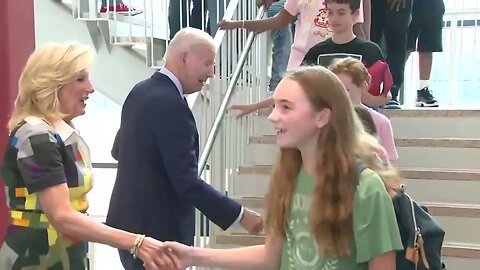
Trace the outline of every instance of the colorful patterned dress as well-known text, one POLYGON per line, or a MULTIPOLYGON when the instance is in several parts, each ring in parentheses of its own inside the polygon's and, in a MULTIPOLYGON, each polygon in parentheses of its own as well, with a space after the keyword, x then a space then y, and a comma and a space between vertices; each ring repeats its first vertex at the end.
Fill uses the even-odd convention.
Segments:
POLYGON ((88 243, 61 233, 53 227, 44 214, 37 193, 47 188, 66 183, 69 189, 70 201, 72 208, 84 214, 89 206, 86 197, 87 192, 92 188, 92 169, 90 159, 89 150, 86 144, 76 131, 64 121, 60 121, 51 126, 38 117, 29 116, 12 132, 4 155, 3 166, 1 170, 6 189, 7 203, 10 210, 10 224, 3 244, 0 250, 0 269, 25 270, 29 269, 42 270, 84 270, 88 268, 87 254, 88 243))

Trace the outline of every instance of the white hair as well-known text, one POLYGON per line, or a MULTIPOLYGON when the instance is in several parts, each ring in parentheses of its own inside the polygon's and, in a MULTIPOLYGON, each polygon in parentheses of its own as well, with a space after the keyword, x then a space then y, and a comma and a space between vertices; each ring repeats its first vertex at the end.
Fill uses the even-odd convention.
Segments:
POLYGON ((208 45, 213 47, 215 46, 214 39, 207 33, 201 30, 190 27, 179 30, 171 41, 167 49, 166 54, 166 60, 173 58, 175 58, 178 54, 191 51, 198 47, 199 44, 208 45))

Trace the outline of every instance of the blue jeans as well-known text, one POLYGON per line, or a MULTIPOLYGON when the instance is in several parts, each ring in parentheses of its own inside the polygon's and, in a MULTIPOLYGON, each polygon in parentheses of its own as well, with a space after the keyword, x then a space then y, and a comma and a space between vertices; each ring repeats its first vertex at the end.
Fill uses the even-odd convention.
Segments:
MULTIPOLYGON (((271 77, 269 85, 269 91, 274 91, 278 84, 281 80, 287 68, 289 58, 291 49, 292 41, 292 34, 290 26, 283 29, 271 31, 272 39, 273 43, 272 54, 272 62, 271 77)), ((269 17, 272 17, 282 11, 286 0, 281 0, 272 4, 267 11, 269 17)))

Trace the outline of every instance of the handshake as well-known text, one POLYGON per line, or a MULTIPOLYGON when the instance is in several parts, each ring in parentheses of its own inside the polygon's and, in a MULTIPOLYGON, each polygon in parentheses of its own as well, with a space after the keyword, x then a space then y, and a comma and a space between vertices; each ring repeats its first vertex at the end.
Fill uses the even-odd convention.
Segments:
MULTIPOLYGON (((186 269, 186 268, 194 265, 193 254, 195 248, 176 242, 162 242, 149 237, 146 237, 138 250, 138 256, 144 263, 143 265, 146 270, 159 270, 186 269)), ((240 225, 250 234, 259 234, 263 229, 264 225, 262 217, 257 213, 245 207, 243 215, 240 221, 240 225)))

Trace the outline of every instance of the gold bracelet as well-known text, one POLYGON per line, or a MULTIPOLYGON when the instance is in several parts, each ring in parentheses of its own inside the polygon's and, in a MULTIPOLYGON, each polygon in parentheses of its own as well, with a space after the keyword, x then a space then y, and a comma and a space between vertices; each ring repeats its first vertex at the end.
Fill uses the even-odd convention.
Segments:
POLYGON ((140 236, 142 236, 138 234, 137 233, 136 238, 132 247, 130 250, 130 254, 132 254, 133 256, 135 249, 135 248, 138 244, 140 240, 140 236))
POLYGON ((138 257, 138 253, 143 242, 145 238, 145 234, 144 236, 143 234, 138 244, 137 243, 137 247, 133 256, 134 258, 134 259, 138 257))
POLYGON ((134 244, 130 250, 130 254, 132 254, 134 259, 136 259, 138 252, 138 248, 139 246, 143 241, 145 237, 145 235, 137 234, 136 238, 134 242, 134 244))

